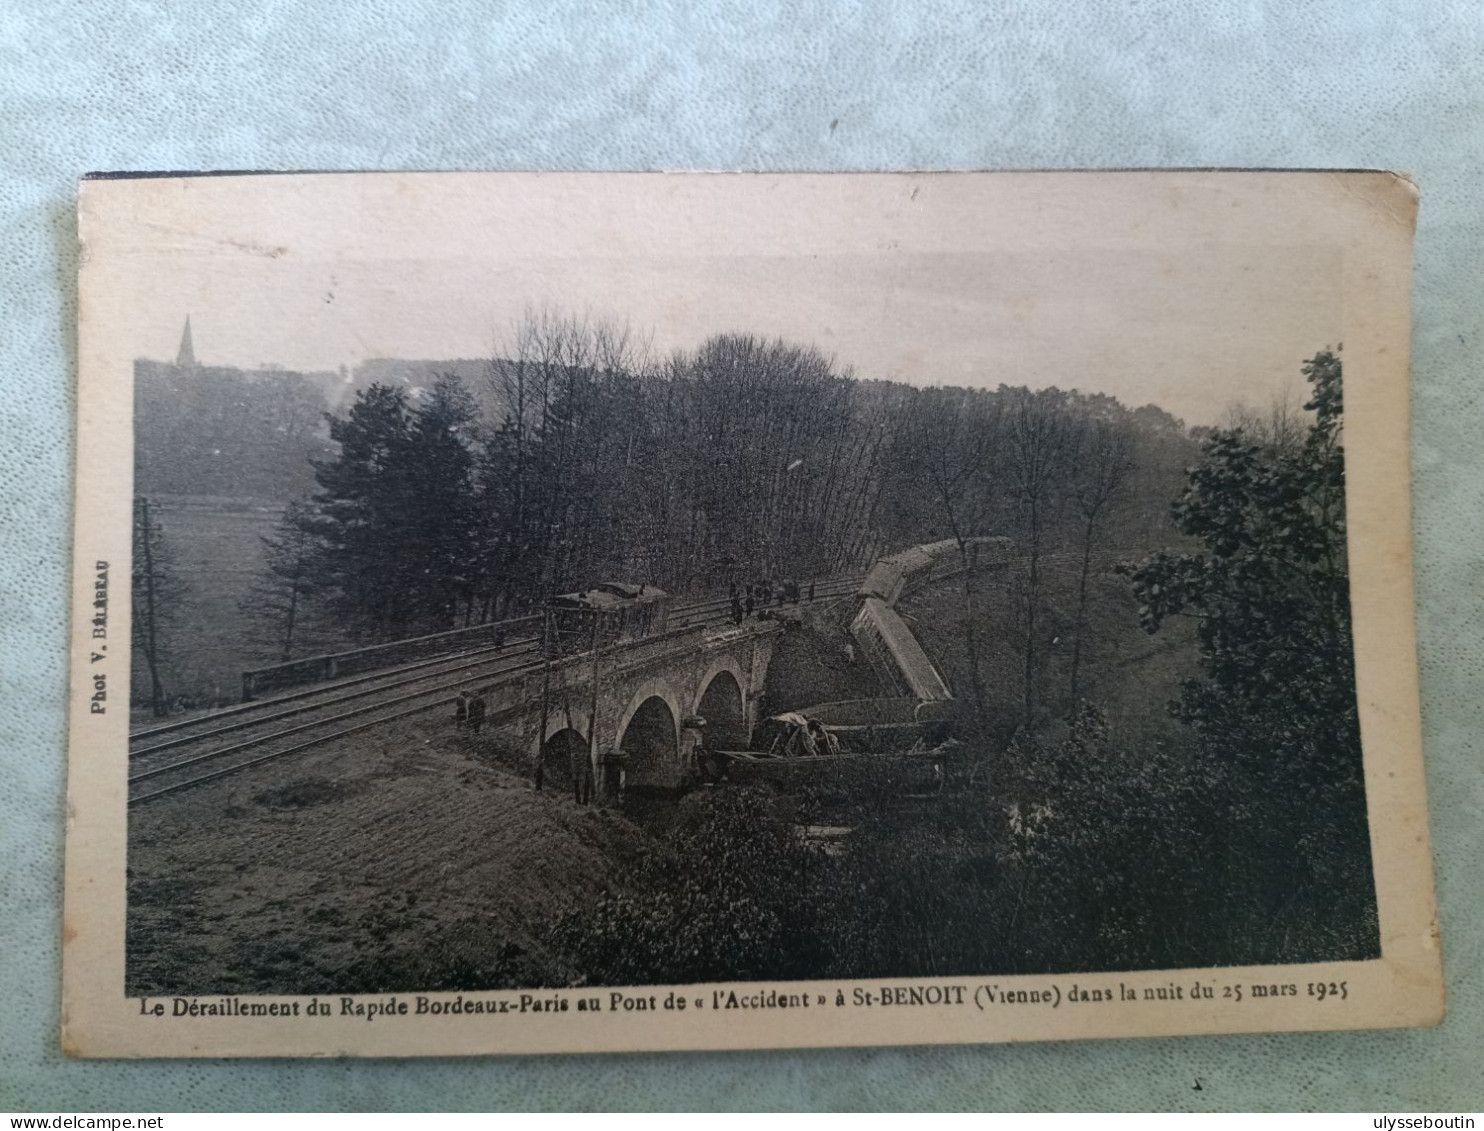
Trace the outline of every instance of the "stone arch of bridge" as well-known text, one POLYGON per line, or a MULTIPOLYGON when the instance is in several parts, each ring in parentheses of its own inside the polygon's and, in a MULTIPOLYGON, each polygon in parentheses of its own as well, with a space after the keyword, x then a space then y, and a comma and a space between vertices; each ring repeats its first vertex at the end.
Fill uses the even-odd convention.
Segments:
POLYGON ((640 686, 633 695, 616 728, 618 746, 626 756, 626 779, 630 787, 667 786, 675 784, 681 776, 679 726, 682 716, 676 694, 661 680, 649 680, 640 686))
POLYGON ((558 701, 551 703, 544 736, 536 735, 531 744, 531 755, 539 758, 556 735, 565 730, 571 730, 583 737, 584 744, 590 731, 589 711, 585 708, 572 708, 558 701))
POLYGON ((544 782, 563 789, 570 788, 583 768, 589 754, 588 738, 581 732, 571 727, 564 726, 549 737, 543 747, 541 754, 541 776, 544 782))
POLYGON ((746 681, 736 660, 724 659, 712 665, 699 683, 694 714, 706 719, 705 741, 707 746, 716 749, 745 749, 750 739, 750 732, 745 693, 746 681))

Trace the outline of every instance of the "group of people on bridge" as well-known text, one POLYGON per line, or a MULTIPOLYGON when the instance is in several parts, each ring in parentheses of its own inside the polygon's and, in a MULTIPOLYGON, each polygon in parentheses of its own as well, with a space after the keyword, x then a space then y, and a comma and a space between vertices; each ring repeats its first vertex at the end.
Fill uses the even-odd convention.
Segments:
MULTIPOLYGON (((749 582, 741 590, 735 580, 729 581, 729 594, 732 623, 740 625, 743 621, 756 615, 761 616, 768 605, 781 606, 787 602, 797 606, 801 600, 801 586, 797 580, 789 579, 776 580, 766 579, 756 582, 749 582)), ((806 601, 811 604, 815 597, 815 583, 812 579, 808 584, 806 601)))

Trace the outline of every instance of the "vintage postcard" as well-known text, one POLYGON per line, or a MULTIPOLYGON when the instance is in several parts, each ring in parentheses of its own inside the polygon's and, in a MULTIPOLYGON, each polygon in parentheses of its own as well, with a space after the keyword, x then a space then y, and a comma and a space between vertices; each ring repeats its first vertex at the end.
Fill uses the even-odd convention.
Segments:
POLYGON ((528 174, 97 175, 80 185, 80 381, 62 1043, 78 1057, 405 1055, 880 1045, 1432 1025, 1444 1009, 1421 755, 1410 542, 1407 373, 1416 186, 1390 172, 1184 172, 876 175, 528 174))

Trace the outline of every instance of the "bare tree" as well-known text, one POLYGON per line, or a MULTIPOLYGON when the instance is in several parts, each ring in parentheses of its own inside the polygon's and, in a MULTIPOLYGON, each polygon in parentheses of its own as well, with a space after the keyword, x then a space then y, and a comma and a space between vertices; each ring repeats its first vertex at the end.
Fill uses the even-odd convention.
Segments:
POLYGON ((488 367, 487 386, 501 414, 499 426, 484 431, 480 476, 484 615, 508 612, 513 604, 529 606, 562 584, 576 582, 619 552, 602 519, 613 498, 633 493, 627 486, 643 473, 634 460, 643 440, 643 383, 651 378, 654 365, 648 340, 624 325, 546 308, 528 308, 488 367))
POLYGON ((987 699, 973 569, 970 554, 970 539, 979 532, 982 521, 982 484, 1001 439, 1001 402, 961 389, 933 389, 920 394, 916 429, 911 442, 923 461, 936 508, 957 545, 963 564, 961 588, 965 637, 976 713, 982 727, 987 699))
POLYGON ((1025 626, 1023 720, 1026 728, 1033 726, 1037 701, 1037 640, 1039 614, 1043 599, 1041 568, 1047 532, 1054 500, 1053 493, 1067 456, 1068 426, 1065 394, 1054 388, 1033 392, 1023 389, 1011 391, 1007 437, 1009 472, 1016 489, 1024 533, 1025 563, 1023 578, 1024 622, 1025 626))
POLYGON ((289 504, 272 535, 261 537, 264 553, 264 570, 240 605, 273 649, 280 662, 290 662, 302 637, 314 581, 312 558, 315 546, 306 505, 299 500, 289 504))
POLYGON ((154 717, 164 717, 168 712, 164 675, 170 623, 186 591, 176 569, 173 554, 160 523, 158 505, 143 496, 136 498, 134 506, 132 572, 132 623, 134 643, 144 659, 150 680, 150 703, 154 717))
POLYGON ((1123 424, 1108 419, 1083 417, 1072 427, 1066 464, 1068 484, 1081 524, 1081 547, 1076 616, 1069 683, 1070 708, 1074 715, 1078 708, 1079 676, 1087 618, 1088 588, 1092 556, 1098 525, 1123 488, 1134 467, 1131 432, 1123 424))
POLYGON ((1280 456, 1292 456, 1302 448, 1309 431, 1309 419, 1292 393, 1286 389, 1275 396, 1265 410, 1254 408, 1247 404, 1233 404, 1226 412, 1223 427, 1229 431, 1240 430, 1263 447, 1280 456))

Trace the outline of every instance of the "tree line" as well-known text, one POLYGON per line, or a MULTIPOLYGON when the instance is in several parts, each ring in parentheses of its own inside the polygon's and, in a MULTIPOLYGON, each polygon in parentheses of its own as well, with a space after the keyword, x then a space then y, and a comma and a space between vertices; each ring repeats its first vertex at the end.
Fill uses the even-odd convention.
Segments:
POLYGON ((324 376, 278 369, 244 370, 226 367, 183 367, 142 360, 135 362, 135 489, 142 495, 214 495, 284 500, 314 489, 310 457, 330 454, 324 437, 325 395, 324 376))
POLYGON ((294 654, 292 620, 319 607, 360 638, 389 639, 526 613, 549 595, 610 578, 639 580, 677 591, 706 591, 736 580, 810 578, 861 568, 879 554, 914 542, 1001 532, 1020 538, 1029 557, 1026 598, 1033 637, 1040 557, 1051 550, 1080 552, 1086 570, 1096 547, 1135 546, 1168 526, 1166 504, 1192 443, 1181 423, 1152 406, 1132 412, 1110 397, 1061 391, 929 389, 861 380, 815 348, 744 334, 717 335, 695 349, 657 360, 642 338, 611 324, 541 310, 527 315, 477 391, 450 374, 423 390, 371 385, 328 427, 337 455, 312 461, 317 491, 289 509, 270 544, 260 609, 277 626, 283 656, 294 654))

